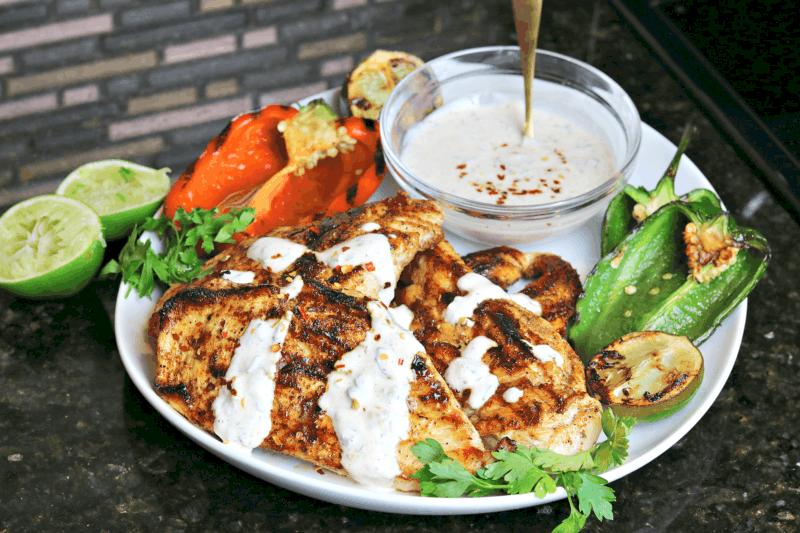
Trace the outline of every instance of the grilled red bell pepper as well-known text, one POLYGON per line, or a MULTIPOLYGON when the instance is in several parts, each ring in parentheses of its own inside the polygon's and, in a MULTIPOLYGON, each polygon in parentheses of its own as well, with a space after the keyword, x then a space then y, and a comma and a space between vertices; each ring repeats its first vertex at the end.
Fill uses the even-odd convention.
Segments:
POLYGON ((260 189, 248 204, 256 209, 256 219, 246 231, 248 235, 262 234, 276 227, 308 221, 316 216, 335 214, 366 201, 377 188, 386 172, 381 149, 379 132, 375 121, 352 117, 338 118, 327 105, 317 103, 305 107, 293 118, 284 122, 282 127, 290 162, 260 189))
POLYGON ((376 191, 386 173, 377 121, 352 117, 340 118, 325 104, 313 103, 297 111, 279 106, 268 106, 258 114, 273 117, 283 111, 282 119, 269 121, 270 131, 260 131, 254 144, 246 122, 237 123, 238 116, 221 136, 224 142, 213 141, 197 162, 185 172, 168 196, 167 215, 171 217, 179 204, 188 211, 195 206, 208 208, 218 205, 223 213, 232 206, 246 205, 255 209, 257 218, 246 230, 247 235, 258 235, 277 227, 306 221, 318 216, 332 215, 363 203, 376 191), (202 206, 198 201, 201 197, 206 202, 213 198, 217 203, 202 206), (203 195, 199 193, 210 186, 214 194, 203 195), (243 174, 241 182, 237 182, 235 169, 243 174), (201 163, 205 172, 201 174, 196 170, 201 163), (218 168, 227 171, 214 173, 218 168), (257 173, 262 180, 254 179, 257 173))
POLYGON ((188 167, 170 190, 165 200, 165 214, 173 219, 176 208, 181 207, 188 212, 197 207, 208 209, 219 206, 221 212, 226 212, 230 207, 246 205, 254 193, 270 178, 287 165, 289 159, 278 124, 295 116, 298 110, 289 106, 269 105, 259 111, 241 114, 233 119, 208 145, 199 158, 188 167))

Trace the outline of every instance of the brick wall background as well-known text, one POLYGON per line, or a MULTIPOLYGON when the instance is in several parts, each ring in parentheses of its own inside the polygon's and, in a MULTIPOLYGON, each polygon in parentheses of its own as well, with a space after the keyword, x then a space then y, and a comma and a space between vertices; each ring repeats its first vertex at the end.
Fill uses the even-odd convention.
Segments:
POLYGON ((510 0, 127 0, 0 0, 0 209, 28 197, 54 191, 59 181, 77 166, 97 159, 120 158, 159 168, 169 166, 175 179, 234 115, 271 103, 288 103, 341 84, 348 70, 377 48, 409 51, 427 60, 466 47, 515 43, 510 0))

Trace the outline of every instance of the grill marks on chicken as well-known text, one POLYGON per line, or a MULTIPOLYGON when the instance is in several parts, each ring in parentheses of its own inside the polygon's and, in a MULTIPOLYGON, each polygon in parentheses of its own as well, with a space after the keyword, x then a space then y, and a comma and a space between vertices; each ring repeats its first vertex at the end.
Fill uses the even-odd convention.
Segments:
POLYGON ((398 292, 397 301, 408 306, 416 315, 411 328, 426 349, 438 371, 443 375, 469 342, 479 336, 487 337, 499 345, 488 350, 482 358, 499 382, 499 386, 487 402, 477 409, 466 408, 470 390, 456 394, 488 448, 505 439, 510 439, 519 444, 547 448, 565 454, 576 453, 593 445, 600 431, 601 405, 586 393, 583 366, 567 342, 543 319, 507 300, 486 300, 477 308, 470 320, 452 324, 444 320, 446 307, 464 293, 457 288, 458 278, 472 271, 447 242, 442 242, 433 249, 420 253, 402 275, 403 288, 398 292), (563 362, 544 360, 533 354, 533 346, 549 346, 561 355, 563 362), (521 391, 522 396, 514 403, 505 400, 502 395, 513 387, 521 391))
MULTIPOLYGON (((284 277, 277 284, 212 291, 202 288, 190 288, 180 291, 167 301, 159 312, 159 332, 157 340, 158 369, 155 384, 156 390, 169 404, 190 421, 210 432, 214 433, 214 412, 212 405, 223 387, 236 388, 236 383, 224 379, 239 340, 253 319, 279 318, 292 311, 289 330, 283 343, 275 377, 275 390, 271 416, 272 428, 260 447, 290 455, 341 474, 346 474, 342 466, 342 450, 330 418, 318 407, 319 399, 326 390, 328 376, 342 357, 365 340, 371 327, 368 299, 354 292, 335 290, 326 284, 308 280, 294 299, 281 292, 279 285, 289 283, 284 277)), ((477 433, 459 408, 459 404, 423 351, 415 355, 411 368, 415 378, 408 398, 410 429, 409 437, 398 445, 397 454, 401 475, 395 478, 394 487, 403 490, 417 490, 419 484, 409 477, 422 466, 410 450, 415 443, 426 438, 438 439, 449 453, 473 472, 489 459, 477 433)))
POLYGON ((467 254, 463 258, 465 263, 475 272, 482 275, 503 289, 507 289, 523 277, 532 279, 520 292, 536 300, 542 307, 542 317, 550 323, 563 337, 566 333, 566 325, 574 313, 577 300, 582 290, 582 285, 578 274, 572 266, 557 255, 544 253, 524 253, 513 248, 502 246, 467 254))
MULTIPOLYGON (((457 288, 457 279, 473 271, 442 238, 442 211, 435 203, 412 200, 402 193, 394 198, 356 208, 337 216, 297 227, 276 229, 267 236, 306 247, 277 273, 247 255, 258 238, 249 238, 207 262, 213 273, 188 285, 173 285, 159 302, 149 324, 149 333, 156 338, 158 367, 154 388, 168 403, 192 423, 215 434, 214 402, 222 394, 238 399, 244 383, 225 379, 234 355, 254 320, 286 322, 286 336, 277 347, 270 429, 264 438, 258 433, 259 447, 283 453, 344 475, 343 450, 348 444, 337 436, 332 419, 319 405, 329 388, 328 377, 339 378, 343 358, 378 336, 373 326, 375 299, 385 288, 366 264, 332 268, 320 260, 320 253, 372 232, 387 237, 394 273, 399 277, 396 304, 406 304, 416 314, 411 328, 424 347, 413 356, 408 406, 410 432, 395 448, 400 471, 392 485, 399 490, 418 490, 418 482, 409 477, 422 466, 410 450, 420 439, 438 439, 447 453, 473 472, 492 460, 485 446, 511 449, 516 444, 549 448, 564 454, 591 447, 600 431, 600 405, 585 393, 583 367, 567 343, 542 319, 508 300, 485 300, 468 319, 452 325, 443 319, 448 304, 465 293, 457 288), (481 357, 500 384, 490 398, 477 409, 466 408, 470 389, 454 393, 442 377, 451 363, 462 354, 461 350, 477 336, 492 339, 497 345, 481 357), (533 352, 538 344, 555 349, 563 362, 546 361, 533 352), (226 274, 233 271, 254 272, 252 283, 237 283, 226 274), (520 399, 508 401, 502 397, 513 387, 520 399)), ((499 266, 506 270, 504 287, 511 277, 541 272, 537 287, 524 291, 548 308, 542 296, 552 293, 548 265, 570 266, 555 256, 524 254, 508 248, 487 272, 490 278, 499 266)))
MULTIPOLYGON (((401 192, 394 197, 355 208, 333 217, 295 227, 282 227, 274 230, 264 236, 282 239, 307 247, 309 252, 300 257, 286 270, 307 279, 325 281, 335 288, 354 290, 368 297, 377 298, 380 291, 384 289, 370 270, 368 265, 358 265, 351 268, 332 269, 318 260, 313 252, 322 252, 336 245, 369 233, 385 235, 389 243, 396 279, 418 251, 425 250, 442 240, 443 234, 441 227, 443 212, 437 203, 411 199, 401 192), (369 232, 370 226, 379 228, 369 232)), ((233 271, 253 272, 256 276, 250 285, 260 285, 274 282, 281 273, 265 269, 258 261, 248 257, 248 249, 262 237, 251 237, 210 259, 205 266, 212 274, 196 280, 189 285, 177 284, 170 287, 156 305, 156 313, 166 301, 188 286, 217 290, 231 289, 239 285, 226 277, 226 273, 233 271)), ((155 312, 149 326, 149 334, 154 338, 157 334, 155 312)))
POLYGON ((582 291, 582 285, 578 274, 572 266, 558 256, 551 254, 536 254, 530 266, 523 274, 526 278, 533 278, 520 292, 536 300, 542 306, 542 316, 562 337, 566 335, 566 325, 575 312, 577 300, 582 291))
POLYGON ((462 257, 465 264, 474 272, 482 275, 503 289, 507 289, 519 280, 531 265, 536 254, 532 253, 524 253, 514 248, 506 246, 500 246, 467 254, 462 257))

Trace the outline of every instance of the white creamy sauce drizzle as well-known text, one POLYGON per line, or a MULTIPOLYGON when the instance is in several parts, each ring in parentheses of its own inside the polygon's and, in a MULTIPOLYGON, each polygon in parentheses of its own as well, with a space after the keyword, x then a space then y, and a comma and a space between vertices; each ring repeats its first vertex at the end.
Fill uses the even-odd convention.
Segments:
POLYGON ((390 307, 389 310, 390 313, 395 322, 401 327, 405 329, 409 329, 414 318, 414 314, 407 306, 403 304, 396 307, 390 307))
POLYGON ((366 233, 368 233, 376 231, 380 229, 381 227, 380 225, 374 222, 368 222, 364 224, 363 224, 360 229, 366 233))
POLYGON ((230 366, 225 376, 235 394, 227 386, 222 388, 212 407, 215 416, 214 431, 225 443, 251 450, 259 446, 268 435, 271 429, 271 415, 273 404, 277 364, 281 356, 282 345, 289 330, 292 314, 288 311, 282 318, 265 320, 255 319, 249 323, 234 352, 230 366))
POLYGON ((534 299, 522 293, 515 293, 509 295, 509 299, 513 301, 522 307, 537 315, 537 316, 541 316, 542 311, 541 304, 534 299))
POLYGON ((519 305, 537 315, 541 315, 542 309, 539 303, 523 294, 510 295, 503 289, 477 273, 468 273, 457 280, 457 288, 468 293, 463 296, 456 296, 446 309, 444 319, 452 324, 456 324, 462 319, 469 319, 481 302, 490 299, 502 299, 514 301, 519 305))
POLYGON ((515 387, 511 387, 504 392, 503 397, 504 400, 509 403, 514 403, 518 401, 523 395, 523 391, 515 387))
MULTIPOLYGON (((388 238, 381 234, 367 233, 350 239, 321 252, 313 252, 318 260, 331 268, 339 266, 355 266, 363 265, 377 280, 381 288, 378 298, 387 305, 394 297, 396 271, 388 238)), ((290 266, 304 254, 311 251, 307 247, 285 239, 270 237, 263 237, 254 242, 247 252, 247 257, 260 263, 264 268, 276 273, 281 272, 290 266)))
POLYGON ((524 342, 530 347, 534 356, 542 362, 547 362, 551 361, 555 362, 557 366, 563 369, 564 360, 562 355, 557 351, 548 345, 534 345, 525 340, 524 342))
POLYGON ((410 332, 394 323, 390 312, 381 304, 375 301, 368 303, 372 326, 365 341, 342 357, 328 377, 326 392, 320 397, 318 405, 331 418, 335 432, 342 448, 342 466, 359 483, 379 487, 391 487, 395 477, 402 473, 397 458, 397 445, 408 437, 410 428, 408 400, 410 384, 414 377, 411 365, 416 353, 426 351, 410 332))
POLYGON ((239 284, 249 284, 253 282, 255 278, 255 273, 248 271, 242 271, 230 270, 225 272, 222 276, 222 278, 233 282, 239 284))
POLYGON ((445 379, 452 388, 460 393, 469 388, 470 392, 468 403, 471 408, 478 409, 494 394, 499 384, 498 378, 491 373, 489 367, 482 360, 482 356, 491 348, 498 346, 496 342, 484 336, 476 336, 462 352, 461 356, 452 361, 445 372, 445 379))
POLYGON ((301 276, 297 276, 286 286, 281 289, 281 293, 287 295, 290 300, 296 298, 302 289, 304 284, 301 276))
POLYGON ((534 109, 535 137, 531 139, 523 136, 525 116, 523 99, 497 93, 480 93, 459 98, 436 110, 409 130, 401 152, 402 159, 409 169, 441 190, 479 202, 502 205, 531 205, 563 200, 577 196, 602 184, 614 175, 616 162, 613 152, 606 143, 564 117, 534 109))
POLYGON ((274 273, 281 272, 290 266, 305 253, 309 251, 306 246, 284 239, 272 237, 262 237, 254 242, 247 251, 247 257, 260 263, 262 267, 269 270, 274 273))
POLYGON ((396 274, 390 245, 386 235, 370 233, 357 236, 334 246, 323 252, 315 253, 318 259, 332 268, 339 266, 350 266, 367 265, 369 270, 376 278, 381 288, 377 298, 387 305, 394 297, 394 291, 396 274))

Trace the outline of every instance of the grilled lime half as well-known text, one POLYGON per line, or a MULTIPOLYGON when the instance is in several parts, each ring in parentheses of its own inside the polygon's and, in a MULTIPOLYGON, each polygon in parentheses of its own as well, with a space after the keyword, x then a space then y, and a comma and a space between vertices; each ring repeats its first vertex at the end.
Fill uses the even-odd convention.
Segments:
POLYGON ((605 405, 612 407, 617 415, 635 417, 642 421, 653 421, 668 417, 684 407, 695 395, 703 379, 704 367, 703 356, 688 337, 673 335, 661 332, 635 332, 624 336, 596 354, 586 367, 587 391, 605 405))
POLYGON ((169 168, 159 170, 122 160, 102 160, 83 165, 71 172, 58 187, 56 194, 80 200, 95 209, 101 217, 104 228, 104 235, 107 240, 115 240, 126 236, 136 224, 153 215, 157 210, 170 188, 169 168))
POLYGON ((378 120, 384 103, 395 86, 406 76, 418 67, 424 64, 423 60, 415 56, 404 52, 377 50, 359 64, 348 75, 344 83, 342 93, 343 97, 347 102, 353 116, 378 120))
POLYGON ((103 261, 105 244, 100 217, 91 207, 75 199, 54 195, 42 195, 16 204, 0 217, 0 255, 3 259, 0 263, 0 287, 20 296, 31 298, 43 298, 72 295, 82 289, 94 276, 103 261))

